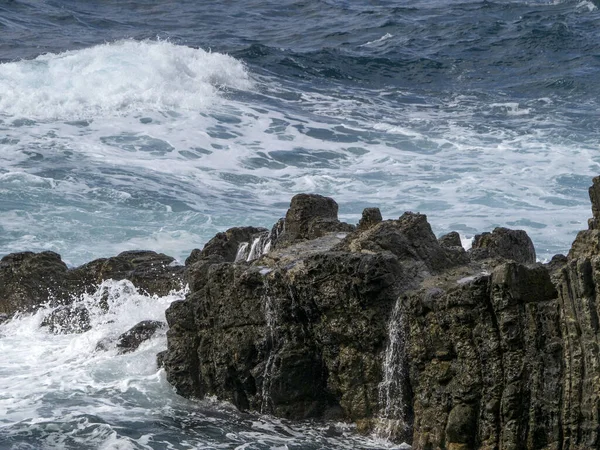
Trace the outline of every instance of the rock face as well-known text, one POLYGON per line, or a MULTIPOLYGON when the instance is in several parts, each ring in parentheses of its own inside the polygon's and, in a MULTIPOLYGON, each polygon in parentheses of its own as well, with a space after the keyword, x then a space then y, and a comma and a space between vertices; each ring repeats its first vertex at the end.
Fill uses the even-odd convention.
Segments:
MULTIPOLYGON (((181 288, 184 267, 171 265, 175 258, 149 251, 131 251, 122 253, 115 257, 99 259, 70 270, 55 252, 32 253, 28 252, 9 254, 0 260, 0 314, 11 316, 18 311, 29 312, 48 302, 53 305, 68 304, 76 297, 87 291, 91 291, 104 280, 111 279, 117 280, 128 279, 140 289, 150 295, 166 295, 172 290, 181 288)), ((66 310, 56 311, 56 315, 65 314, 66 310)), ((64 318, 55 323, 63 322, 64 318)), ((55 319, 49 319, 51 324, 55 319)))
MULTIPOLYGON (((169 349, 159 356, 169 379, 179 393, 188 397, 217 396, 242 408, 294 419, 313 417, 355 421, 363 431, 375 430, 386 437, 409 442, 417 449, 577 449, 600 448, 600 397, 599 302, 596 285, 600 277, 600 232, 595 226, 600 207, 600 177, 590 191, 594 214, 590 229, 579 234, 568 257, 558 255, 548 265, 536 264, 534 247, 525 232, 499 228, 476 237, 472 250, 465 253, 455 232, 436 240, 424 215, 407 213, 397 220, 382 220, 378 209, 366 210, 357 229, 338 221, 334 200, 310 195, 295 196, 274 244, 257 259, 235 261, 233 248, 245 244, 231 232, 224 237, 231 243, 214 252, 209 245, 187 263, 185 276, 191 288, 186 300, 172 303, 167 312, 169 349)), ((242 239, 250 239, 250 229, 242 239)))
POLYGON ((10 254, 0 259, 0 313, 11 315, 20 310, 29 311, 52 298, 65 299, 68 295, 65 281, 69 270, 61 260, 59 255, 53 252, 44 252, 38 253, 24 252, 22 253, 10 254))

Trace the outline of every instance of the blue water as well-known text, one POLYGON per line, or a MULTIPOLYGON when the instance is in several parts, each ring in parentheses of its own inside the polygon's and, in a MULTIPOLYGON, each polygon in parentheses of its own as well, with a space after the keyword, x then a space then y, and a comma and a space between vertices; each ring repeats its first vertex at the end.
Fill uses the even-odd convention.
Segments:
MULTIPOLYGON (((525 229, 532 238, 541 262, 566 251, 591 214, 586 190, 599 171, 600 11, 593 1, 313 1, 182 2, 178 1, 0 1, 0 256, 14 251, 50 249, 59 252, 70 266, 130 249, 152 249, 184 259, 193 248, 200 247, 216 232, 238 224, 269 226, 284 214, 292 194, 314 191, 337 199, 342 219, 356 223, 364 206, 380 206, 384 218, 395 218, 407 210, 426 213, 436 234, 457 230, 466 243, 475 234, 500 226, 525 229)), ((3 434, 16 432, 15 420, 2 422, 0 413, 0 448, 3 434)), ((132 448, 168 448, 136 440, 132 448)), ((128 430, 116 419, 106 420, 110 429, 128 430)), ((220 436, 225 449, 236 445, 220 436)), ((24 412, 21 420, 34 420, 24 412)))

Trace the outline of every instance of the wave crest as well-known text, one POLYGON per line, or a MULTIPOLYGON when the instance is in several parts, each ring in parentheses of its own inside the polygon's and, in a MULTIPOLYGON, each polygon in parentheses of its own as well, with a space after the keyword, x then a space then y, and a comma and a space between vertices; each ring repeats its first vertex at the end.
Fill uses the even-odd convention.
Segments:
POLYGON ((59 119, 68 120, 127 113, 131 111, 204 110, 219 98, 223 90, 230 89, 248 90, 252 88, 252 82, 243 63, 230 56, 174 44, 166 41, 146 41, 123 40, 79 50, 69 51, 58 54, 48 53, 34 59, 0 64, 0 114, 16 117, 24 117, 41 120, 48 119, 59 119))

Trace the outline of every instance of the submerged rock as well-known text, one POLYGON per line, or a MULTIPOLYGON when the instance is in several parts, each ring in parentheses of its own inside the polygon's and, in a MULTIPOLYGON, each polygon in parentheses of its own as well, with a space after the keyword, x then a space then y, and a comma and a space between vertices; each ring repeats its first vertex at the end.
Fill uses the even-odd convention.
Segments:
POLYGON ((91 329, 89 311, 83 306, 79 305, 75 306, 69 305, 65 305, 57 308, 44 318, 41 324, 41 327, 46 327, 51 333, 58 334, 82 333, 91 329))
POLYGON ((116 344, 116 346, 120 353, 128 353, 134 351, 143 343, 155 335, 158 331, 166 328, 166 324, 164 322, 152 320, 146 320, 139 323, 118 337, 116 344))
POLYGON ((141 344, 154 336, 158 332, 167 328, 166 323, 154 320, 146 320, 140 322, 116 338, 112 337, 102 338, 96 345, 95 351, 106 351, 112 348, 116 348, 119 354, 123 354, 132 352, 138 349, 141 344))

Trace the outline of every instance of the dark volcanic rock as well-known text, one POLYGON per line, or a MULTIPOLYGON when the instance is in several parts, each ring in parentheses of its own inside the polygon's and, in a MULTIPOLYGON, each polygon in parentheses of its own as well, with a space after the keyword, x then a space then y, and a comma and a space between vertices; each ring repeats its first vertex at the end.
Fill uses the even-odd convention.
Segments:
POLYGON ((365 208, 363 211, 362 216, 359 222, 357 229, 361 231, 365 230, 375 225, 383 220, 379 208, 370 207, 372 208, 365 208))
POLYGON ((84 306, 80 305, 75 306, 71 305, 67 305, 63 306, 60 306, 42 320, 41 327, 47 327, 51 333, 59 334, 82 333, 91 329, 89 312, 84 306))
POLYGON ((442 236, 438 240, 440 245, 445 248, 452 247, 462 247, 462 243, 460 239, 460 236, 458 232, 453 231, 442 236))
POLYGON ((151 320, 146 320, 139 323, 118 337, 116 344, 116 346, 120 353, 128 353, 136 350, 141 344, 149 339, 158 331, 166 328, 166 324, 163 322, 151 320))
POLYGON ((511 230, 503 227, 499 227, 494 229, 491 233, 486 232, 475 236, 472 246, 469 252, 472 258, 476 259, 497 258, 501 258, 507 260, 511 260, 525 264, 536 262, 536 253, 532 242, 524 230, 511 230))
POLYGON ((17 311, 31 311, 50 300, 61 301, 68 298, 68 292, 66 283, 68 270, 66 265, 62 261, 59 255, 53 252, 44 252, 38 253, 25 252, 6 255, 0 261, 0 312, 11 316, 17 311))
POLYGON ((291 220, 303 223, 292 229, 295 238, 250 265, 240 265, 207 256, 196 260, 185 272, 191 290, 185 301, 174 302, 167 311, 169 351, 160 358, 169 379, 180 394, 189 397, 212 395, 230 401, 242 409, 252 409, 294 419, 313 417, 344 418, 358 421, 375 417, 380 408, 379 387, 382 377, 381 357, 388 341, 388 321, 400 293, 416 288, 426 276, 468 263, 464 250, 442 248, 423 215, 407 213, 397 220, 372 223, 370 227, 348 234, 326 233, 309 240, 312 220, 307 212, 300 213, 296 201, 307 202, 320 217, 337 217, 337 208, 329 199, 297 196, 292 203, 296 209, 286 216, 286 231, 291 220))
MULTIPOLYGON (((116 257, 99 259, 73 269, 68 269, 58 254, 51 252, 32 253, 28 252, 9 254, 0 260, 0 313, 12 316, 16 311, 30 312, 47 303, 52 306, 64 304, 69 304, 83 293, 94 291, 102 281, 110 279, 119 280, 128 279, 139 289, 148 294, 161 296, 182 287, 184 266, 173 266, 174 259, 166 255, 148 251, 131 251, 122 253, 116 257)), ((63 309, 55 314, 67 314, 68 309, 63 309)), ((74 310, 75 316, 79 317, 78 311, 74 310)))
POLYGON ((285 223, 283 231, 277 240, 276 247, 281 248, 288 246, 299 241, 314 239, 331 232, 349 232, 354 230, 354 226, 338 221, 338 204, 331 198, 315 194, 298 194, 293 197, 285 218, 285 223))
POLYGON ((379 223, 362 232, 352 234, 347 237, 340 249, 348 250, 354 252, 370 252, 374 253, 389 252, 408 264, 416 270, 426 273, 433 273, 459 265, 466 264, 469 260, 462 247, 458 248, 445 248, 441 246, 433 233, 425 215, 406 212, 397 220, 387 220, 379 223))
POLYGON ((589 190, 589 196, 591 201, 592 213, 593 217, 588 221, 589 229, 591 230, 598 229, 600 224, 600 176, 593 178, 593 183, 589 190))
POLYGON ((98 259, 72 270, 70 275, 74 282, 85 289, 93 288, 103 281, 108 279, 121 280, 126 279, 130 281, 139 289, 149 295, 163 296, 174 290, 181 289, 184 266, 173 266, 174 258, 166 255, 150 251, 125 251, 115 257, 98 259))
POLYGON ((427 280, 420 289, 402 297, 409 379, 414 399, 412 406, 414 417, 412 443, 415 448, 502 448, 556 448, 560 435, 559 419, 561 408, 560 392, 563 373, 561 319, 558 306, 557 292, 546 269, 541 265, 529 267, 513 262, 497 266, 492 273, 461 279, 442 277, 427 280), (431 301, 431 286, 435 286, 435 301, 431 301))
POLYGON ((499 228, 476 237, 472 250, 465 253, 455 232, 436 240, 424 215, 407 213, 397 220, 380 221, 375 211, 367 211, 357 230, 349 234, 313 232, 313 224, 337 220, 337 206, 325 197, 298 196, 286 216, 285 230, 275 248, 256 261, 239 265, 213 255, 198 259, 185 270, 191 289, 185 301, 174 302, 168 310, 168 350, 160 356, 169 380, 180 394, 190 397, 216 396, 240 407, 292 418, 315 417, 354 420, 365 433, 373 429, 394 440, 407 440, 417 449, 489 450, 532 449, 579 450, 600 447, 600 340, 598 284, 600 277, 600 231, 593 228, 579 234, 568 257, 557 256, 547 265, 535 264, 535 251, 526 232, 499 228))

